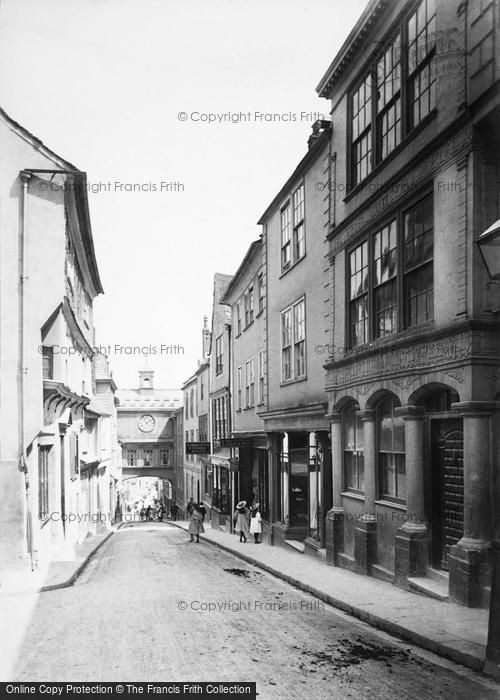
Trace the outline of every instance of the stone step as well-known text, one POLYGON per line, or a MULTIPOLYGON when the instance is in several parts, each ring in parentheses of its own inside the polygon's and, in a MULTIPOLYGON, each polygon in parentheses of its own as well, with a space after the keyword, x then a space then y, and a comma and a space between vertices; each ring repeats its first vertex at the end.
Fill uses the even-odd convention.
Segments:
POLYGON ((304 553, 305 549, 305 547, 304 543, 297 540, 285 540, 285 543, 294 549, 301 553, 304 553))
POLYGON ((317 550, 317 557, 323 561, 327 562, 326 561, 326 548, 322 548, 317 550))
POLYGON ((448 581, 445 582, 441 581, 437 581, 427 577, 417 577, 408 579, 411 591, 439 600, 444 601, 448 600, 449 597, 448 592, 448 581))
POLYGON ((428 567, 426 571, 426 577, 432 580, 443 583, 443 584, 448 585, 449 579, 449 572, 439 569, 429 568, 428 567))

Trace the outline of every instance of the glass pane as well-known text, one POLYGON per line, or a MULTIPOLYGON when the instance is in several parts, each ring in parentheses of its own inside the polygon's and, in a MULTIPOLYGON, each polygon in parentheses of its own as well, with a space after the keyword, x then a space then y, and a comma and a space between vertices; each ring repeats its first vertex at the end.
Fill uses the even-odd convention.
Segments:
POLYGON ((354 450, 356 446, 355 433, 355 409, 354 404, 345 409, 343 413, 343 420, 344 442, 344 450, 354 450))
POLYGON ((404 421, 402 417, 396 415, 393 420, 393 448, 395 452, 405 453, 405 434, 404 421))
POLYGON ((394 469, 393 454, 379 454, 380 465, 381 495, 393 497, 395 496, 394 489, 394 469))
POLYGON ((405 455, 396 455, 396 497, 402 499, 406 499, 406 489, 405 466, 405 455))
POLYGON ((344 488, 349 489, 355 489, 356 487, 355 469, 354 462, 354 456, 352 452, 344 452, 344 488))
POLYGON ((358 452, 357 460, 358 474, 358 489, 364 491, 364 455, 362 452, 358 452))

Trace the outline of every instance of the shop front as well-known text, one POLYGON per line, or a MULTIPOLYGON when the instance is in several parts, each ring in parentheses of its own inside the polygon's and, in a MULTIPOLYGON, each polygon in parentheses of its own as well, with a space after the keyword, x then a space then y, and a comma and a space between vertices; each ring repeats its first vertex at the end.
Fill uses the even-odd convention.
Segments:
MULTIPOLYGON (((272 544, 303 543, 304 552, 314 554, 326 547, 325 517, 332 504, 330 436, 323 409, 317 406, 301 419, 300 413, 292 409, 287 412, 287 421, 280 420, 283 430, 268 432, 269 495, 271 531, 272 544)), ((269 413, 264 416, 266 426, 274 427, 279 419, 269 413)))

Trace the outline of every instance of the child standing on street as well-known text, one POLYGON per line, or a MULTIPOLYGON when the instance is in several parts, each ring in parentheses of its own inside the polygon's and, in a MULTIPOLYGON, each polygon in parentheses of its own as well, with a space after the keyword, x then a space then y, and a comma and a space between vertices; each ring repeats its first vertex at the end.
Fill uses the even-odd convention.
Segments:
POLYGON ((250 531, 254 536, 254 543, 256 544, 260 543, 259 540, 259 534, 261 534, 262 530, 261 522, 262 520, 261 514, 259 509, 261 505, 257 503, 253 506, 251 510, 250 531))
POLYGON ((240 542, 246 543, 247 539, 246 535, 248 532, 248 526, 246 514, 246 501, 240 501, 236 506, 235 515, 234 513, 235 523, 235 531, 240 533, 240 542))

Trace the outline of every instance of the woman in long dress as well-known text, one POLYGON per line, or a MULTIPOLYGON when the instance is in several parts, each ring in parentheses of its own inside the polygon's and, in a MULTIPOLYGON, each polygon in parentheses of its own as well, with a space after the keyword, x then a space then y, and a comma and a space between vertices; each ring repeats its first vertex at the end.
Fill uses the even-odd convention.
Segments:
POLYGON ((199 534, 205 532, 204 530, 202 513, 198 510, 197 506, 194 506, 190 516, 190 520, 188 528, 188 532, 190 533, 190 542, 194 542, 194 535, 196 535, 196 542, 199 543, 199 534))

